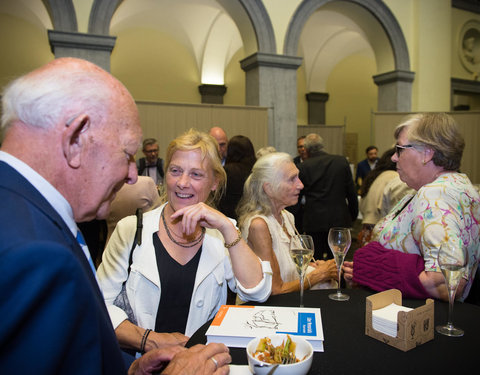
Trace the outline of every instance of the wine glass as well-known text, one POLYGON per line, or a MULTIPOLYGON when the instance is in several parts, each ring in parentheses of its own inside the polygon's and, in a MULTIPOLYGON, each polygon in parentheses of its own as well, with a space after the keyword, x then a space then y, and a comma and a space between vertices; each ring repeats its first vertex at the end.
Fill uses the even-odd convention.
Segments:
POLYGON ((329 295, 328 297, 333 300, 340 301, 345 301, 349 300, 350 296, 341 292, 341 271, 345 256, 351 244, 351 236, 349 228, 333 227, 335 228, 330 228, 328 236, 328 243, 331 250, 334 256, 338 271, 338 283, 337 292, 329 295))
POLYGON ((464 335, 464 331, 461 329, 453 326, 452 320, 455 295, 460 281, 464 274, 467 258, 463 249, 460 249, 451 243, 445 242, 440 247, 437 258, 438 264, 444 276, 447 288, 449 303, 447 323, 443 325, 436 326, 436 331, 441 334, 449 336, 459 337, 464 335))
POLYGON ((313 257, 314 253, 314 245, 312 237, 308 235, 295 235, 291 237, 290 244, 290 254, 296 266, 297 272, 299 273, 300 281, 300 307, 304 307, 303 301, 304 279, 306 270, 309 264, 313 257))

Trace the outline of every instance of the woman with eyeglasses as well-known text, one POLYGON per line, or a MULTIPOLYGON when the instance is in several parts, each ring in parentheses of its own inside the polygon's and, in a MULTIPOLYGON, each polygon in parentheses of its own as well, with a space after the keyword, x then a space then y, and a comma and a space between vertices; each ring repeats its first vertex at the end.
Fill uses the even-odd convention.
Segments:
POLYGON ((437 263, 437 255, 441 244, 447 241, 457 246, 458 251, 462 251, 462 247, 468 251, 468 264, 455 296, 463 301, 468 295, 480 255, 479 239, 480 219, 480 197, 467 176, 459 172, 460 164, 465 144, 456 124, 452 117, 444 113, 425 113, 413 115, 399 125, 395 129, 396 151, 391 160, 397 164, 397 170, 402 181, 415 190, 415 194, 407 194, 373 229, 372 242, 355 252, 353 262, 344 262, 345 280, 379 291, 394 288, 400 289, 404 297, 421 298, 431 297, 446 300, 448 296, 444 278, 437 263))

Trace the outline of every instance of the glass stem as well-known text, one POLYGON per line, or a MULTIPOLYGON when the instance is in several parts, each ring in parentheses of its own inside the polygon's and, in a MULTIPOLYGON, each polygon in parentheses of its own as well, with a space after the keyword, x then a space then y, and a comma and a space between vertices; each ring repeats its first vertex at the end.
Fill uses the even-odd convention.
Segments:
POLYGON ((304 273, 303 271, 300 275, 300 307, 304 307, 303 301, 304 287, 304 273))
POLYGON ((338 279, 337 294, 340 295, 341 295, 341 277, 340 279, 341 275, 341 264, 338 268, 338 279))
POLYGON ((449 327, 453 327, 453 308, 454 304, 455 294, 456 291, 449 288, 448 290, 449 304, 447 322, 447 324, 449 327))

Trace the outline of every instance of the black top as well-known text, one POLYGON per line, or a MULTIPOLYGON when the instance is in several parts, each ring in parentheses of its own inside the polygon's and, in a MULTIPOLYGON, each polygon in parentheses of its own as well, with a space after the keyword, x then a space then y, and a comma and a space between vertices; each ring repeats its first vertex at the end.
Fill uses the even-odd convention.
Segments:
POLYGON ((153 233, 153 242, 155 250, 157 265, 160 278, 161 288, 161 297, 158 308, 155 326, 155 331, 168 333, 175 332, 185 333, 186 326, 192 294, 202 248, 198 250, 196 255, 185 265, 181 265, 169 255, 159 238, 157 233, 153 233))
POLYGON ((218 208, 222 213, 231 218, 237 219, 236 208, 242 196, 244 184, 250 173, 252 168, 252 165, 246 163, 234 162, 229 163, 227 162, 224 167, 227 177, 227 181, 225 193, 219 203, 218 208))

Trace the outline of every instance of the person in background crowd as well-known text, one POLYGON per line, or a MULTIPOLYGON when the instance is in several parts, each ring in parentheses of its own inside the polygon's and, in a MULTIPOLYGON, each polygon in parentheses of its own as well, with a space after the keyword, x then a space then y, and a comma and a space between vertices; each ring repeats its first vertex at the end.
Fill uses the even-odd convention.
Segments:
POLYGON ((258 159, 263 156, 267 154, 277 152, 275 148, 276 147, 270 146, 266 146, 261 148, 256 152, 256 158, 258 159))
POLYGON ((137 167, 139 176, 148 176, 152 178, 157 186, 163 185, 164 172, 163 167, 163 160, 158 157, 159 153, 159 147, 156 139, 152 138, 148 138, 143 141, 142 153, 143 152, 145 156, 137 160, 137 167))
MULTIPOLYGON (((270 153, 259 159, 255 164, 252 171, 245 184, 243 197, 238 207, 239 221, 243 236, 256 254, 264 261, 269 261, 273 269, 272 294, 286 293, 300 290, 300 284, 295 264, 291 258, 289 250, 291 237, 295 234, 295 227, 293 215, 284 208, 295 204, 303 187, 302 183, 298 177, 298 171, 289 154, 285 153, 270 153)), ((321 260, 311 263, 308 269, 304 288, 318 287, 331 288, 337 285, 333 280, 338 278, 337 270, 334 260, 325 261, 321 260)))
POLYGON ((407 194, 374 228, 371 242, 354 253, 353 262, 345 262, 343 267, 345 279, 378 291, 394 288, 401 290, 404 297, 423 299, 429 297, 447 300, 448 296, 444 278, 437 262, 438 251, 442 243, 449 242, 458 254, 452 254, 457 257, 466 251, 467 265, 456 293, 457 298, 463 301, 467 297, 480 256, 480 197, 467 176, 458 172, 465 144, 463 139, 453 118, 446 113, 424 113, 411 116, 395 129, 396 152, 392 157, 402 181, 415 190, 415 194, 407 194))
MULTIPOLYGON (((0 158, 0 219, 0 284, 2 292, 0 338, 0 370, 6 374, 104 374, 119 375, 127 372, 95 274, 89 252, 75 223, 106 217, 115 194, 124 183, 133 184, 138 179, 134 158, 142 136, 136 104, 126 88, 110 74, 90 62, 73 58, 59 58, 17 79, 8 85, 2 96, 2 129, 4 136, 0 158)), ((231 358, 225 345, 214 344, 186 349, 178 346, 152 351, 132 364, 128 374, 152 374, 163 369, 167 374, 227 373, 231 358)))
POLYGON ((364 180, 370 171, 374 169, 378 161, 378 151, 377 147, 372 145, 367 147, 365 151, 367 157, 363 160, 358 163, 356 170, 355 182, 358 192, 364 180))
POLYGON ((137 209, 141 208, 144 213, 155 204, 159 198, 158 190, 152 178, 145 176, 138 176, 138 181, 134 184, 126 184, 119 190, 111 204, 111 208, 108 216, 106 220, 108 228, 108 235, 107 242, 114 230, 118 221, 127 216, 134 215, 137 209))
POLYGON ((219 203, 218 208, 222 213, 231 218, 238 219, 235 210, 239 201, 242 196, 244 183, 251 171, 256 159, 254 148, 249 138, 242 135, 238 135, 233 137, 229 140, 227 154, 226 162, 224 166, 227 178, 226 190, 219 203))
MULTIPOLYGON (((303 223, 304 209, 305 201, 305 197, 306 196, 302 195, 296 204, 292 206, 285 208, 294 215, 295 225, 300 234, 304 232, 303 223)), ((297 150, 298 154, 293 160, 294 164, 298 167, 298 165, 304 161, 308 156, 304 144, 305 140, 305 136, 300 136, 297 140, 297 150)))
POLYGON ((307 136, 299 136, 297 140, 297 149, 298 155, 294 157, 293 162, 297 165, 302 162, 307 158, 307 154, 306 150, 304 146, 305 138, 307 136))
POLYGON ((136 216, 126 217, 119 222, 106 247, 98 273, 98 278, 117 337, 122 347, 140 352, 171 344, 185 344, 189 336, 215 315, 222 304, 226 303, 227 287, 238 294, 242 300, 265 301, 271 293, 271 269, 268 262, 262 262, 242 239, 233 221, 212 207, 218 199, 224 189, 226 177, 218 155, 217 145, 214 138, 205 133, 192 129, 173 140, 167 148, 165 190, 161 199, 163 205, 143 215, 142 243, 134 249, 130 275, 128 272, 128 260, 136 230, 136 216), (132 312, 130 317, 127 309, 115 303, 125 280, 128 299, 132 312))
POLYGON ((360 194, 361 198, 359 207, 362 215, 362 229, 359 234, 358 238, 360 247, 365 245, 370 241, 372 229, 379 220, 388 213, 393 206, 411 190, 407 185, 398 179, 398 174, 396 171, 396 164, 392 161, 392 157, 396 150, 394 147, 385 152, 379 160, 376 166, 367 176, 362 185, 360 194))
POLYGON ((218 150, 220 155, 222 166, 225 164, 227 155, 228 143, 228 138, 226 132, 220 127, 213 127, 209 130, 209 134, 217 141, 218 145, 218 150))
POLYGON ((306 136, 304 144, 307 152, 307 159, 298 165, 300 178, 304 186, 302 193, 305 197, 303 224, 305 233, 311 235, 314 241, 316 259, 327 259, 334 258, 328 245, 328 230, 333 227, 351 227, 358 214, 358 201, 349 164, 345 157, 338 155, 332 155, 323 151, 323 139, 317 134, 313 133, 306 136))

